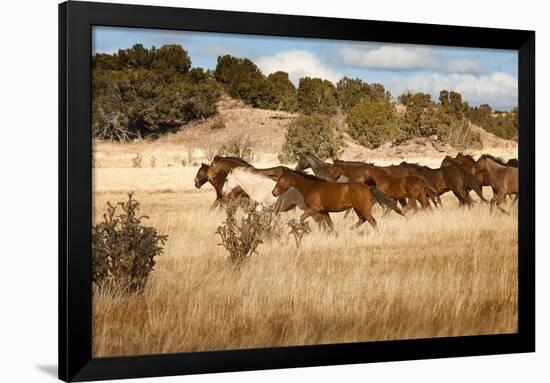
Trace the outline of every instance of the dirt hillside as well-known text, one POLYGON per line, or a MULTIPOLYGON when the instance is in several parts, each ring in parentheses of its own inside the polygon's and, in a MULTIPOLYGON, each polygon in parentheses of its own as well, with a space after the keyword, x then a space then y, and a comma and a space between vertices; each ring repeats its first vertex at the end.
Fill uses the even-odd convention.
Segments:
MULTIPOLYGON (((133 158, 140 156, 144 166, 154 165, 160 167, 181 165, 182 161, 191 162, 208 161, 209 156, 230 139, 249 140, 255 154, 255 162, 270 163, 277 162, 277 156, 284 142, 287 126, 298 114, 253 108, 225 95, 217 104, 220 118, 224 121, 225 127, 220 129, 213 128, 216 117, 187 124, 179 132, 167 135, 155 141, 140 141, 122 144, 113 142, 94 141, 95 162, 97 167, 131 167, 133 158)), ((388 143, 372 150, 362 147, 348 135, 344 134, 345 148, 340 158, 347 160, 367 160, 381 162, 391 162, 424 158, 431 158, 438 161, 446 155, 455 155, 457 150, 433 138, 422 137, 398 144, 388 143)), ((488 152, 505 158, 516 157, 517 146, 515 142, 502 139, 472 124, 472 129, 480 133, 483 146, 483 151, 467 151, 471 154, 478 155, 482 152, 488 152)))

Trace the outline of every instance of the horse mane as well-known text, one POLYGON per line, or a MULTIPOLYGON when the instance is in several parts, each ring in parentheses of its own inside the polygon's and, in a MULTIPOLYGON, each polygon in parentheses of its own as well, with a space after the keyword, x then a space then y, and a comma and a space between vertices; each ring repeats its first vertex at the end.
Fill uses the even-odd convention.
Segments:
POLYGON ((481 157, 485 157, 490 159, 499 164, 504 166, 508 166, 504 160, 502 158, 490 155, 491 154, 485 154, 481 157))
POLYGON ((399 166, 407 167, 407 166, 415 170, 420 170, 418 169, 425 170, 434 170, 434 169, 428 166, 419 164, 420 163, 409 163, 405 161, 403 161, 399 166))
POLYGON ((238 162, 248 166, 252 166, 251 164, 239 157, 232 156, 222 157, 220 155, 219 160, 229 160, 238 162))
POLYGON ((455 158, 456 160, 459 154, 475 162, 476 161, 472 155, 468 154, 464 154, 461 152, 459 152, 455 158))
POLYGON ((297 170, 293 170, 288 168, 285 168, 284 171, 289 173, 301 176, 304 178, 315 181, 328 182, 327 180, 320 178, 314 175, 313 175, 303 172, 297 170))

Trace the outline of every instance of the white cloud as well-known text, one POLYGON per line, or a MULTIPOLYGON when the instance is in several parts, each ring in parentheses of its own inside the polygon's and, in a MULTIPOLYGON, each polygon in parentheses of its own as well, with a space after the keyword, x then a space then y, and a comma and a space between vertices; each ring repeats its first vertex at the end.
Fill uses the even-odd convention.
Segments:
POLYGON ((487 103, 495 107, 508 107, 517 105, 518 82, 517 78, 509 74, 501 72, 496 72, 486 75, 456 74, 424 73, 407 76, 393 76, 383 82, 395 97, 406 91, 419 91, 430 93, 437 100, 440 90, 444 89, 457 91, 462 94, 463 99, 474 105, 482 103, 487 103))
POLYGON ((338 52, 338 58, 344 63, 350 66, 355 67, 376 70, 391 70, 395 71, 412 70, 429 70, 447 73, 464 73, 479 74, 483 71, 481 65, 471 60, 465 59, 459 60, 455 60, 444 57, 440 54, 436 54, 431 48, 421 47, 405 47, 399 46, 385 45, 380 47, 372 49, 366 49, 350 47, 343 47, 338 52))
POLYGON ((309 52, 301 50, 288 50, 276 54, 272 56, 268 56, 260 57, 256 62, 261 71, 266 75, 278 71, 284 71, 289 73, 289 77, 292 82, 297 85, 301 77, 317 77, 328 80, 335 83, 344 76, 341 72, 336 71, 325 65, 313 54, 309 52))

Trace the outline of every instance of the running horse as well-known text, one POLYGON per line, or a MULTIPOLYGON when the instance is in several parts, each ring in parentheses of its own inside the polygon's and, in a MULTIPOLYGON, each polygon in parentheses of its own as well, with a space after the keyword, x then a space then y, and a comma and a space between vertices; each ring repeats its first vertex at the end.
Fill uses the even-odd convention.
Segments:
POLYGON ((425 178, 421 176, 413 174, 402 176, 391 176, 386 170, 373 165, 367 165, 367 182, 373 181, 379 190, 400 203, 404 207, 406 206, 415 210, 417 209, 417 200, 423 208, 431 209, 429 199, 433 200, 437 198, 437 191, 430 186, 425 178))
POLYGON ((500 206, 507 195, 516 194, 516 199, 518 194, 518 168, 500 164, 487 155, 482 155, 478 160, 475 166, 476 173, 484 174, 483 175, 492 188, 494 196, 491 201, 491 208, 495 205, 504 213, 509 214, 500 206))
POLYGON ((273 196, 278 197, 291 188, 296 188, 303 196, 306 208, 300 218, 302 222, 308 218, 318 216, 320 220, 324 221, 330 229, 334 231, 334 226, 330 217, 329 212, 341 212, 352 207, 358 217, 358 221, 351 229, 359 228, 366 220, 376 229, 376 221, 371 212, 372 208, 375 203, 390 207, 399 214, 403 215, 401 211, 393 201, 375 187, 356 182, 332 182, 313 176, 295 171, 283 169, 282 174, 272 191, 273 196))
POLYGON ((333 164, 328 163, 323 161, 314 155, 310 153, 305 154, 300 156, 297 166, 296 165, 295 170, 304 172, 303 171, 310 168, 317 177, 327 180, 335 182, 340 178, 340 173, 334 168, 333 164))
MULTIPOLYGON (((222 190, 228 170, 240 166, 252 166, 243 160, 235 157, 221 157, 217 156, 213 159, 217 164, 218 172, 211 178, 208 177, 208 172, 210 171, 211 165, 202 163, 195 177, 194 182, 196 188, 199 189, 208 181, 214 188, 216 193, 216 198, 211 208, 219 207, 223 204, 224 196, 222 190)), ((225 195, 226 198, 231 199, 247 196, 242 189, 239 187, 233 190, 229 193, 225 195)))
POLYGON ((482 194, 481 187, 475 178, 467 172, 462 167, 452 166, 445 166, 435 169, 414 163, 401 162, 400 166, 411 169, 426 180, 431 187, 436 191, 439 201, 441 195, 449 191, 453 193, 458 200, 460 205, 466 205, 470 207, 473 205, 473 201, 469 196, 469 189, 473 189, 482 201, 487 202, 482 194))

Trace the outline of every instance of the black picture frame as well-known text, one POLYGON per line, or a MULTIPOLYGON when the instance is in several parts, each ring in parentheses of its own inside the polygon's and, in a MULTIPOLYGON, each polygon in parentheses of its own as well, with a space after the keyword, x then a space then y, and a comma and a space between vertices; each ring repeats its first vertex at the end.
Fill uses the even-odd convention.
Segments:
POLYGON ((344 19, 130 5, 70 1, 59 4, 59 378, 66 381, 79 381, 297 367, 513 353, 533 352, 535 348, 535 69, 535 31, 530 31, 344 19), (91 171, 91 28, 96 25, 301 37, 469 47, 513 49, 519 52, 519 178, 522 197, 519 201, 518 332, 514 334, 488 335, 290 347, 217 351, 102 358, 92 358, 91 234, 92 206, 91 171))

